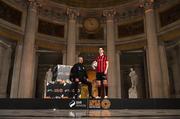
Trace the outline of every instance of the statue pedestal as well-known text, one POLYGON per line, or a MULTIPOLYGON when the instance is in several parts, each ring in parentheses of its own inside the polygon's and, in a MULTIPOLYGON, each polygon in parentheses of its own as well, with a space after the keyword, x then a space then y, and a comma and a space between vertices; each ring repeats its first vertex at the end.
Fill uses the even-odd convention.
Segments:
POLYGON ((137 98, 137 91, 136 87, 133 88, 132 86, 131 89, 130 87, 128 91, 129 97, 130 98, 137 98))

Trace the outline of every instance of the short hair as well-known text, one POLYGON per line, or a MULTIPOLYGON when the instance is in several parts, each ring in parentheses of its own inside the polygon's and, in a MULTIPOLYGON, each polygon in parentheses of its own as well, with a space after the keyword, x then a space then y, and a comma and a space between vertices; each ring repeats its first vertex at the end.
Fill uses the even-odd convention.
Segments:
POLYGON ((83 59, 83 56, 79 55, 78 58, 82 57, 83 59))

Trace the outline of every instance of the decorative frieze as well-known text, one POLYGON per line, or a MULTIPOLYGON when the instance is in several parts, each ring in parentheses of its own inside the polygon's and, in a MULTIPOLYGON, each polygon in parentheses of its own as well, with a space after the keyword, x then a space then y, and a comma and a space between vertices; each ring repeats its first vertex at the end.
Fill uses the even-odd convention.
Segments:
POLYGON ((62 8, 58 8, 49 6, 45 6, 45 8, 43 5, 39 11, 39 15, 43 17, 45 17, 51 19, 57 20, 60 21, 65 22, 66 17, 65 12, 66 11, 62 8))
POLYGON ((144 12, 142 11, 143 10, 138 7, 133 7, 135 8, 128 8, 120 10, 119 9, 116 15, 116 18, 119 22, 119 20, 123 20, 123 21, 127 19, 129 20, 130 19, 134 19, 136 17, 142 17, 142 16, 144 12))

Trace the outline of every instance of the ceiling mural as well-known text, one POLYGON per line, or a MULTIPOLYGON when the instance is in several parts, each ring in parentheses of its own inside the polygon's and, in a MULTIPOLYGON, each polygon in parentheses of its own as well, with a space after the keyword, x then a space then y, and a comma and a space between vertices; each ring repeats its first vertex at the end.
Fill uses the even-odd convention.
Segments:
POLYGON ((108 7, 118 5, 126 3, 130 1, 135 1, 133 0, 51 0, 62 4, 69 5, 74 7, 78 7, 91 8, 106 7, 108 7))

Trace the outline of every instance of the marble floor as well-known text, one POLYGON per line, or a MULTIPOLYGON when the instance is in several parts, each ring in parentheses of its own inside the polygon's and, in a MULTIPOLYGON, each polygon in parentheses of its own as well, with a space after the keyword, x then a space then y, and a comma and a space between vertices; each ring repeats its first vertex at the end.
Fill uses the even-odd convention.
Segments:
POLYGON ((113 118, 120 119, 180 119, 180 109, 150 109, 131 109, 113 110, 59 110, 53 109, 47 110, 47 109, 45 110, 0 110, 0 119, 67 119, 71 118, 88 119, 96 118, 105 119, 115 119, 113 118))

